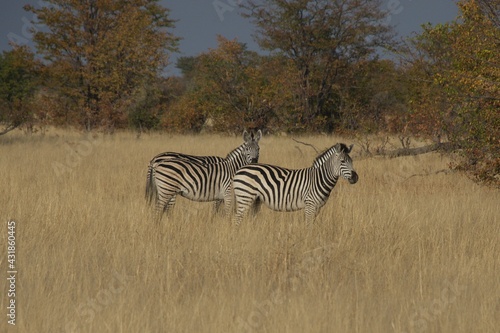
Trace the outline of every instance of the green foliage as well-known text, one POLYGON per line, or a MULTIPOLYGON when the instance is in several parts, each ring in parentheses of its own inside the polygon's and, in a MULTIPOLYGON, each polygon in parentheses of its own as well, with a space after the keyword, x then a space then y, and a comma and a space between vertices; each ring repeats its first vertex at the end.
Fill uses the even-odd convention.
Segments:
POLYGON ((407 108, 405 104, 406 86, 401 82, 402 72, 391 60, 370 60, 368 61, 360 61, 352 65, 343 85, 335 85, 336 92, 340 97, 337 128, 341 130, 355 131, 365 133, 374 133, 379 131, 400 132, 404 128, 400 125, 407 115, 407 108))
POLYGON ((39 82, 39 63, 34 60, 34 55, 25 47, 16 47, 12 50, 0 55, 0 122, 4 128, 0 130, 0 134, 4 134, 17 127, 32 120, 33 113, 31 104, 34 96, 35 90, 39 82))
POLYGON ((196 65, 196 61, 197 59, 198 58, 190 56, 192 57, 180 57, 177 59, 176 68, 180 69, 184 77, 191 77, 196 65))
POLYGON ((130 105, 128 114, 129 126, 140 131, 145 130, 149 130, 157 128, 160 122, 161 110, 160 105, 161 92, 157 90, 155 86, 146 86, 142 89, 135 92, 134 98, 134 102, 130 105))

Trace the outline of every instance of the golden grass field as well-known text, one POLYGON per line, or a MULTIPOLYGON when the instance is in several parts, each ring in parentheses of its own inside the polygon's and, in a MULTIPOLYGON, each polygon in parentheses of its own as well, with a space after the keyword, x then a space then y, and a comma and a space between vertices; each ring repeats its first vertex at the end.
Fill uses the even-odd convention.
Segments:
MULTIPOLYGON (((341 179, 313 225, 305 226, 303 212, 289 213, 273 212, 263 207, 256 217, 247 217, 238 228, 223 216, 214 216, 212 205, 179 198, 172 214, 158 225, 153 222, 151 209, 145 205, 144 193, 147 165, 151 157, 162 151, 176 151, 194 154, 223 156, 242 142, 242 138, 207 134, 196 136, 120 133, 105 136, 51 129, 43 136, 12 132, 0 138, 0 191, 1 313, 0 332, 454 332, 498 332, 500 325, 500 192, 474 183, 461 173, 437 172, 446 168, 450 158, 436 153, 400 158, 360 157, 360 147, 355 145, 352 155, 360 180, 355 186, 341 179), (16 221, 16 326, 7 325, 7 222, 10 218, 16 221)), ((263 137, 260 143, 260 162, 295 168, 310 166, 316 154, 312 148, 296 143, 289 137, 263 137)), ((350 144, 353 140, 319 135, 298 138, 322 149, 339 142, 350 144)))

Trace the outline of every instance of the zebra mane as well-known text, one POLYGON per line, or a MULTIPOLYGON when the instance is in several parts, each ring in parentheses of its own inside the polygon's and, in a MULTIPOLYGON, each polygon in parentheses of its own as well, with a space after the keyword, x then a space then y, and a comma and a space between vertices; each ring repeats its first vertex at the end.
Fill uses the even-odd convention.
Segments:
POLYGON ((246 144, 247 143, 244 143, 237 147, 227 154, 225 160, 228 160, 237 157, 241 152, 246 144))
POLYGON ((333 146, 325 150, 316 157, 313 163, 313 167, 317 168, 321 166, 326 161, 335 153, 340 152, 347 152, 348 148, 345 144, 341 143, 338 143, 333 146))

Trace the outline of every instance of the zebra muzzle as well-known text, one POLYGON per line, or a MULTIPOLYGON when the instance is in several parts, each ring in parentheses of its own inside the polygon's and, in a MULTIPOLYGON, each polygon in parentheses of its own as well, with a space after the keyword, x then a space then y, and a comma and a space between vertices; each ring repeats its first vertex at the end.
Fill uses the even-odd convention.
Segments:
POLYGON ((352 171, 351 178, 348 179, 349 183, 351 184, 355 184, 358 180, 358 174, 354 171, 352 171))

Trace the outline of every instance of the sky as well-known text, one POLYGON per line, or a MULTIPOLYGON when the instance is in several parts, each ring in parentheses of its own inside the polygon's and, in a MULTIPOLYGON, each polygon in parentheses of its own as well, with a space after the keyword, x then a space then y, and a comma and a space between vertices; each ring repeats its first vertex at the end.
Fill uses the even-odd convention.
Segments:
MULTIPOLYGON (((175 68, 175 60, 181 56, 195 56, 210 49, 217 47, 216 36, 221 35, 229 39, 236 39, 240 42, 246 43, 248 48, 252 50, 258 50, 258 46, 253 39, 254 27, 249 21, 239 15, 238 4, 246 0, 162 0, 158 3, 171 10, 170 16, 177 21, 173 31, 175 35, 182 38, 179 45, 180 53, 172 55, 172 64, 167 68, 166 73, 172 75, 178 75, 179 71, 175 68)), ((395 26, 396 31, 400 37, 408 36, 415 32, 419 32, 422 24, 427 23, 435 24, 449 22, 457 17, 458 11, 455 0, 383 0, 383 8, 391 13, 388 19, 390 24, 395 26)), ((43 0, 22 0, 20 1, 3 1, 0 7, 0 52, 10 50, 9 41, 19 44, 32 46, 29 28, 32 27, 33 14, 22 9, 26 3, 38 7, 43 4, 43 0)))

